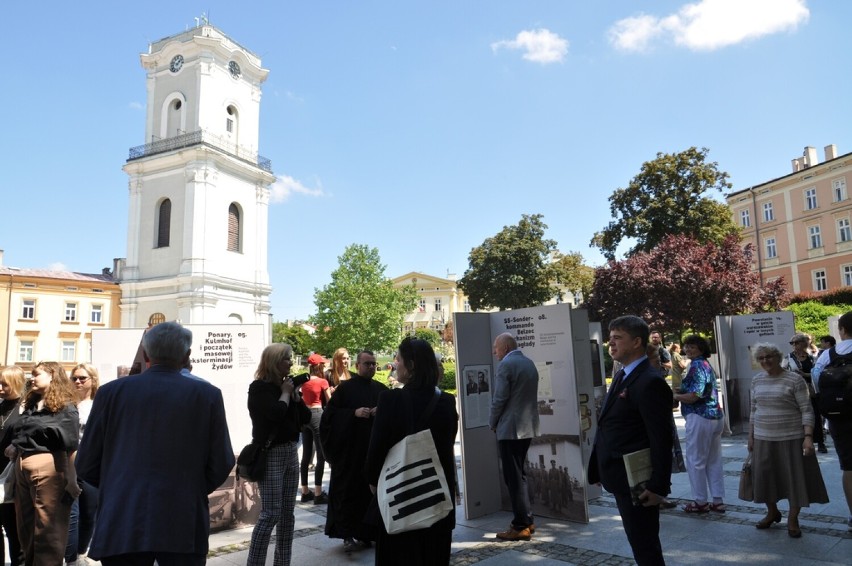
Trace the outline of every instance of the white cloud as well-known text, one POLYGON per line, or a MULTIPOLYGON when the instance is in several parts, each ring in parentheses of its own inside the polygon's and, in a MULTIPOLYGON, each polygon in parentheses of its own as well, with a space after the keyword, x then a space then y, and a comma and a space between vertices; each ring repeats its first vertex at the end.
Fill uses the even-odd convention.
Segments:
POLYGON ((142 110, 146 107, 141 103, 136 101, 132 101, 128 105, 130 109, 135 110, 142 110))
POLYGON ((47 270, 52 271, 68 271, 68 268, 64 263, 60 262, 55 262, 53 263, 52 263, 47 266, 47 270))
POLYGON ((300 194, 315 197, 325 196, 321 183, 317 182, 318 188, 311 188, 307 187, 297 180, 287 175, 278 177, 274 183, 270 187, 270 202, 275 203, 284 202, 289 199, 292 194, 300 194))
POLYGON ((610 43, 618 49, 628 51, 646 51, 655 39, 666 38, 693 51, 710 51, 776 33, 794 30, 808 20, 810 14, 805 0, 701 0, 695 3, 684 5, 677 13, 662 17, 643 14, 617 21, 608 32, 610 43))
POLYGON ((534 30, 524 30, 518 33, 514 40, 504 40, 492 43, 491 48, 495 53, 502 48, 513 50, 524 50, 523 59, 543 64, 562 62, 567 54, 569 42, 556 34, 544 28, 534 30))

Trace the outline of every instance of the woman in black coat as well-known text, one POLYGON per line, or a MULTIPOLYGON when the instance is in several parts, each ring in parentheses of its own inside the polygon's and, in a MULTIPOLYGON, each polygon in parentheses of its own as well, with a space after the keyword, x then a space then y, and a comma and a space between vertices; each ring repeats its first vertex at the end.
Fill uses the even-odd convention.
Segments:
MULTIPOLYGON (((401 343, 397 356, 397 378, 405 387, 383 392, 379 397, 366 464, 367 478, 374 492, 385 459, 391 447, 412 431, 412 423, 416 423, 434 396, 439 378, 439 371, 434 351, 425 340, 406 338, 401 343)), ((455 525, 455 508, 443 518, 428 528, 389 535, 381 525, 376 544, 375 565, 437 565, 449 563, 452 532, 455 525)), ((428 424, 450 491, 450 500, 455 502, 456 482, 454 444, 458 428, 458 417, 454 396, 447 393, 441 393, 428 424)))

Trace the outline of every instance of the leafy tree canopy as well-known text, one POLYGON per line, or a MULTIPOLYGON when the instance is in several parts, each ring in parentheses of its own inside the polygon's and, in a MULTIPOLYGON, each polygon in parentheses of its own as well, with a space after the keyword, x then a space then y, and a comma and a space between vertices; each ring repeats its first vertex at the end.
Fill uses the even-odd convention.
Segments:
POLYGON ((479 246, 472 249, 469 255, 469 267, 459 281, 459 286, 467 296, 473 310, 481 310, 495 307, 501 309, 516 309, 542 304, 555 295, 557 289, 552 285, 553 273, 549 260, 552 252, 556 250, 555 240, 543 238, 547 226, 543 223, 541 214, 529 215, 524 214, 517 225, 506 226, 497 234, 488 238, 479 246))
POLYGON ((587 297, 591 290, 592 285, 594 281, 594 268, 584 264, 583 256, 577 252, 570 252, 566 255, 555 251, 554 256, 554 260, 551 265, 553 272, 554 281, 563 288, 568 290, 575 294, 581 293, 583 297, 587 297))
POLYGON ((707 196, 708 192, 714 190, 722 191, 731 188, 728 173, 720 170, 717 162, 706 162, 709 149, 692 147, 682 152, 670 154, 659 152, 654 160, 643 163, 640 173, 633 178, 626 188, 617 188, 609 199, 613 219, 602 231, 595 233, 590 245, 599 248, 607 259, 614 260, 617 246, 628 237, 637 242, 627 255, 651 251, 668 235, 677 234, 689 236, 702 243, 711 242, 720 244, 730 235, 739 233, 739 228, 734 224, 729 207, 707 196))
POLYGON ((301 326, 297 325, 293 326, 289 326, 282 322, 274 322, 272 329, 273 335, 272 342, 281 342, 289 344, 293 349, 295 354, 302 356, 308 355, 314 350, 313 342, 313 338, 309 332, 301 326))
POLYGON ((596 270, 592 292, 586 303, 594 320, 599 320, 606 325, 612 319, 625 314, 637 314, 653 327, 673 332, 688 330, 699 332, 711 332, 715 316, 780 310, 786 303, 788 296, 784 280, 780 279, 761 285, 759 275, 751 269, 753 250, 751 244, 741 248, 738 236, 729 236, 721 244, 701 243, 692 237, 682 236, 668 236, 649 252, 639 252, 622 261, 612 261, 596 270))
POLYGON ((381 262, 378 250, 365 245, 351 244, 338 259, 340 265, 331 275, 331 282, 321 289, 316 289, 314 295, 317 312, 310 320, 318 328, 314 337, 316 350, 329 353, 342 346, 354 353, 364 348, 378 352, 391 350, 397 346, 401 338, 401 329, 404 316, 415 307, 418 295, 412 285, 396 289, 385 275, 385 267, 381 262))
POLYGON ((432 329, 428 328, 417 328, 414 332, 414 336, 427 342, 434 348, 432 349, 437 349, 441 341, 441 335, 436 331, 432 329))

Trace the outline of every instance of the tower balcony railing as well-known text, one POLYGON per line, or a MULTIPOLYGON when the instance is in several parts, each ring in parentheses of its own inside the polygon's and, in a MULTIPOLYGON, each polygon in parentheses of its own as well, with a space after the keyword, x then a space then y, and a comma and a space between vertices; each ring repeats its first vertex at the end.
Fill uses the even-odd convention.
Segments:
POLYGON ((271 161, 255 152, 250 151, 222 137, 211 133, 205 130, 196 131, 182 134, 172 137, 156 140, 150 143, 130 148, 128 161, 131 161, 154 155, 198 145, 205 145, 222 151, 236 158, 256 166, 265 171, 272 173, 271 161))

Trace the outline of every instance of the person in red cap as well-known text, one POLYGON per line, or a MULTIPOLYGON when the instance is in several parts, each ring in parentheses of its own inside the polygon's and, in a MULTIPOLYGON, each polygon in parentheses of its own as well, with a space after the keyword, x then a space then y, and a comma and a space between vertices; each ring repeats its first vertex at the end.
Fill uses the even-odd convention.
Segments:
POLYGON ((307 359, 309 367, 309 380, 301 386, 302 400, 311 412, 311 421, 302 428, 302 456, 300 465, 301 481, 301 503, 312 501, 317 505, 328 503, 327 495, 322 489, 322 481, 324 470, 325 460, 320 438, 320 424, 323 411, 323 406, 328 399, 329 384, 324 377, 325 364, 329 361, 319 354, 313 353, 307 359), (308 473, 315 450, 317 460, 314 470, 314 492, 310 491, 308 487, 308 473))

